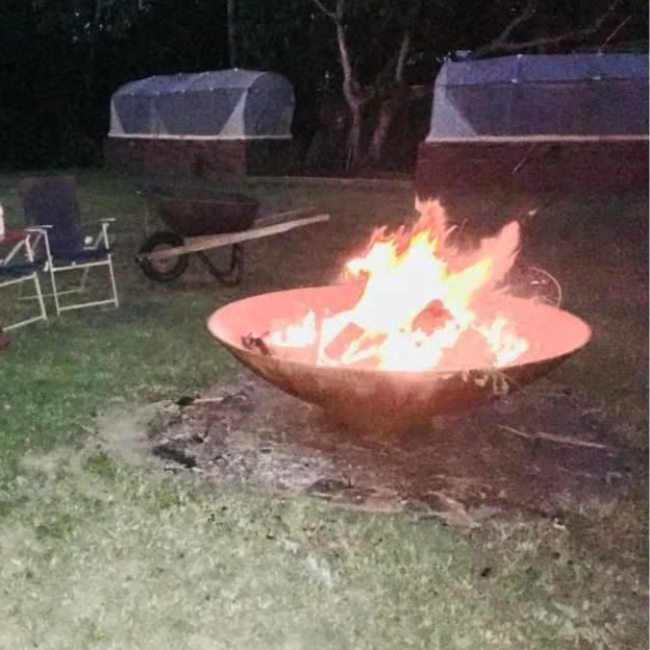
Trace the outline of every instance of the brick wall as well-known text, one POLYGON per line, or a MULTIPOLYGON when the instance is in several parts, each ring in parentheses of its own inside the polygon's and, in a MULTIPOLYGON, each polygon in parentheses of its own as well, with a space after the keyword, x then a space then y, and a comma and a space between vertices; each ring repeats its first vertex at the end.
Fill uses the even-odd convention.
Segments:
POLYGON ((419 148, 416 175, 416 189, 419 196, 437 196, 448 190, 472 191, 490 188, 514 192, 542 192, 585 191, 589 192, 648 191, 648 139, 629 141, 584 141, 574 140, 533 143, 529 141, 501 143, 479 142, 422 143, 419 148))
POLYGON ((223 174, 282 175, 294 172, 295 164, 294 143, 290 140, 198 140, 131 138, 106 138, 104 142, 104 153, 107 164, 139 172, 156 175, 178 175, 208 178, 223 174))

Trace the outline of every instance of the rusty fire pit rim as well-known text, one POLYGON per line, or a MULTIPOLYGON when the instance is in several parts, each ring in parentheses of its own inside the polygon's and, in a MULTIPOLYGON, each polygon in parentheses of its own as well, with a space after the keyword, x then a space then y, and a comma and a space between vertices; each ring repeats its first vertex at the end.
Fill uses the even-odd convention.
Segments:
POLYGON ((206 323, 208 331, 220 344, 234 353, 238 352, 271 362, 302 369, 311 369, 318 368, 320 372, 335 374, 344 371, 352 372, 375 377, 379 376, 394 379, 413 381, 427 381, 465 374, 480 376, 491 376, 507 375, 507 371, 536 365, 542 362, 560 361, 569 357, 587 345, 593 339, 593 328, 580 317, 567 310, 541 302, 535 302, 531 299, 510 296, 506 299, 519 303, 526 303, 538 309, 559 312, 573 319, 583 330, 582 341, 579 345, 555 355, 517 363, 517 361, 498 368, 492 367, 449 367, 423 371, 393 370, 386 370, 370 368, 354 368, 343 366, 320 366, 310 363, 268 355, 225 340, 214 331, 213 322, 217 320, 221 312, 238 304, 258 298, 295 292, 352 287, 355 283, 342 283, 337 284, 297 287, 250 295, 228 303, 217 308, 209 316, 206 323))

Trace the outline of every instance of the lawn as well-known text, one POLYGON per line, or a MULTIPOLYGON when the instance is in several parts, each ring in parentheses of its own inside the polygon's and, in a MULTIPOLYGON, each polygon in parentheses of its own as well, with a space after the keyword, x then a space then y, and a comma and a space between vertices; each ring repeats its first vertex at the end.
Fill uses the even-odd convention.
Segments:
MULTIPOLYGON (((127 410, 162 399, 174 399, 235 375, 238 366, 206 334, 205 319, 217 306, 247 294, 335 281, 343 261, 362 246, 375 225, 399 223, 412 216, 413 190, 408 184, 286 182, 260 179, 222 184, 259 197, 263 213, 312 203, 332 213, 332 223, 246 244, 246 279, 240 288, 221 288, 196 263, 177 283, 161 285, 145 280, 132 260, 144 233, 143 202, 133 193, 138 179, 105 172, 79 173, 79 202, 85 221, 116 216, 116 267, 122 304, 119 309, 74 311, 16 332, 9 349, 0 355, 0 648, 126 648, 331 649, 352 648, 493 649, 647 648, 646 475, 615 502, 578 504, 574 518, 564 523, 515 516, 487 521, 469 532, 428 516, 351 513, 308 498, 278 500, 247 490, 212 491, 199 480, 180 480, 98 448, 96 417, 117 406, 127 410)), ((647 449, 647 200, 631 197, 465 197, 448 201, 452 216, 468 234, 536 207, 536 216, 527 217, 522 265, 542 266, 562 283, 563 304, 591 322, 596 336, 590 346, 555 373, 554 382, 570 385, 613 417, 612 444, 638 450, 647 449)), ((21 222, 14 190, 18 176, 0 176, 0 200, 11 224, 21 222)))

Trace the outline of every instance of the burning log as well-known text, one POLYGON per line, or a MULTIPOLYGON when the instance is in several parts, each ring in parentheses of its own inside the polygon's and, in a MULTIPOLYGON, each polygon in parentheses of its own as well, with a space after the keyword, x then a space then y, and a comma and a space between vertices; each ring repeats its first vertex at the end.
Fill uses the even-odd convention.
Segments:
POLYGON ((339 360, 349 348, 355 340, 361 338, 365 331, 364 329, 354 323, 348 323, 327 346, 324 351, 327 356, 332 359, 339 360))
POLYGON ((263 336, 256 336, 249 332, 247 335, 241 337, 241 343, 244 348, 250 351, 258 351, 264 356, 273 356, 273 353, 264 341, 263 336))
POLYGON ((412 326, 412 331, 420 330, 429 335, 435 330, 441 327, 445 322, 451 318, 451 315, 440 300, 433 300, 419 313, 413 321, 412 326))
POLYGON ((370 333, 355 323, 350 322, 346 325, 327 346, 324 351, 326 357, 338 363, 350 366, 372 368, 377 366, 378 360, 376 355, 378 346, 384 341, 386 335, 379 333, 370 333))

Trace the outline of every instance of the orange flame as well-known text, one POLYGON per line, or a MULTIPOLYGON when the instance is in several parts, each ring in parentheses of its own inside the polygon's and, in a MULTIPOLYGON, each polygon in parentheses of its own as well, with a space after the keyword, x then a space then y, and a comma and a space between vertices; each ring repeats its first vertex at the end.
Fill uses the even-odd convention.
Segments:
POLYGON ((317 319, 312 310, 301 320, 274 329, 267 339, 272 346, 315 349, 315 360, 319 365, 364 367, 397 371, 421 371, 453 367, 502 367, 513 362, 528 349, 528 342, 516 333, 514 325, 498 309, 498 289, 516 259, 520 238, 519 224, 515 222, 506 225, 495 237, 484 239, 476 250, 462 253, 450 244, 449 237, 453 229, 448 227, 444 210, 438 201, 415 202, 420 217, 410 229, 403 227, 389 235, 384 227, 374 232, 366 252, 346 263, 346 273, 349 279, 362 283, 363 291, 359 300, 351 309, 317 319))

